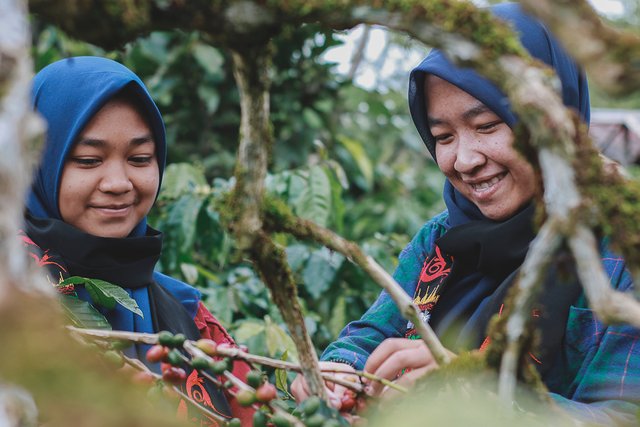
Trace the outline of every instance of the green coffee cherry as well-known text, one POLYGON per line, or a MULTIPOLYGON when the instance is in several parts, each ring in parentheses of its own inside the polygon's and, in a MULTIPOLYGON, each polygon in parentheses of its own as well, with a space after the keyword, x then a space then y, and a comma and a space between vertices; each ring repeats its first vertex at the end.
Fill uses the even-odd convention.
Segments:
POLYGON ((203 370, 209 369, 210 365, 209 359, 208 359, 204 357, 194 357, 191 361, 191 365, 194 369, 203 370))
POLYGON ((248 372, 246 377, 246 381, 248 385, 254 388, 257 388, 262 384, 263 376, 261 371, 253 370, 249 372, 248 372))
POLYGON ((183 360, 182 355, 178 350, 174 349, 168 353, 167 358, 168 363, 175 366, 182 364, 183 360))
POLYGON ((256 411, 254 414, 253 419, 253 427, 266 427, 268 422, 268 418, 266 414, 264 412, 260 411, 256 411))
POLYGON ((291 426, 291 422, 284 415, 280 414, 275 414, 272 418, 271 420, 275 427, 289 427, 291 426))
POLYGON ((322 415, 318 413, 315 414, 306 419, 305 424, 308 427, 322 427, 325 422, 325 417, 322 415))
POLYGON ((175 335, 174 334, 172 341, 174 347, 182 347, 185 341, 186 341, 186 336, 183 334, 179 333, 175 335))
POLYGON ((158 343, 163 346, 173 347, 173 339, 174 335, 170 332, 166 331, 162 331, 158 333, 158 343))
POLYGON ((321 402, 320 398, 316 396, 311 396, 313 397, 310 397, 301 404, 302 408, 301 408, 304 415, 309 416, 313 415, 320 408, 321 402))

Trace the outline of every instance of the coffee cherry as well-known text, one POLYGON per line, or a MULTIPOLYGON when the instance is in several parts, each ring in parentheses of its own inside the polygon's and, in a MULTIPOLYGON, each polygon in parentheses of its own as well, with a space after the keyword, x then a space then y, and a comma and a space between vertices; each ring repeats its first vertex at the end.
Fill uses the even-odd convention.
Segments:
POLYGON ((199 339, 195 344, 195 346, 209 356, 212 357, 217 355, 217 343, 209 339, 199 339))
POLYGON ((108 363, 117 368, 121 368, 125 364, 124 359, 121 353, 117 351, 113 350, 109 350, 103 353, 104 360, 105 359, 108 363))
POLYGON ((172 341, 173 348, 174 347, 182 347, 185 341, 186 341, 186 336, 183 334, 179 333, 175 335, 174 334, 172 341))
POLYGON ((256 389, 256 397, 259 402, 265 403, 269 402, 277 397, 277 391, 276 387, 272 384, 267 382, 263 384, 256 389))
POLYGON ((227 369, 227 362, 225 361, 218 361, 211 364, 211 370, 214 374, 218 375, 222 375, 227 369))
POLYGON ((210 365, 209 359, 204 357, 194 357, 191 361, 191 365, 194 369, 203 370, 209 369, 210 365))
POLYGON ((163 370, 162 376, 163 380, 171 384, 177 385, 183 383, 186 379, 186 372, 182 368, 178 368, 173 366, 163 370))
POLYGON ((167 357, 169 351, 168 348, 161 345, 154 345, 147 351, 146 356, 147 360, 152 363, 157 363, 165 360, 167 357))
POLYGON ((312 396, 307 399, 301 404, 302 408, 301 408, 303 413, 307 416, 310 416, 316 412, 317 412, 320 407, 321 402, 319 397, 315 396, 312 396))
POLYGON ((348 394, 344 394, 341 399, 340 413, 341 412, 349 412, 354 408, 356 404, 356 400, 355 399, 352 395, 348 394))
POLYGON ((262 384, 263 380, 263 376, 261 371, 254 370, 247 372, 246 380, 247 384, 251 386, 252 387, 257 388, 262 384))
POLYGON ((158 343, 161 345, 165 346, 172 347, 174 342, 173 339, 174 335, 170 332, 166 331, 162 331, 158 333, 158 343))
POLYGON ((267 427, 268 420, 267 415, 263 412, 259 410, 254 413, 253 420, 253 427, 267 427))
POLYGON ((111 342, 110 343, 110 348, 114 350, 124 350, 130 347, 131 347, 132 343, 131 341, 125 340, 115 340, 111 342))
POLYGON ((168 363, 175 366, 182 364, 183 360, 182 355, 179 350, 175 349, 172 350, 168 352, 167 359, 168 363))
POLYGON ((308 427, 322 427, 325 421, 325 417, 322 415, 318 413, 316 413, 310 417, 305 420, 305 425, 308 427))
POLYGON ((291 423, 288 418, 281 414, 275 414, 272 418, 271 420, 275 427, 290 427, 291 423))
POLYGON ((256 398, 255 393, 249 390, 244 389, 239 391, 238 392, 235 397, 238 402, 241 406, 249 406, 253 404, 256 400, 256 398))
POLYGON ((241 423, 240 419, 236 418, 232 418, 234 419, 229 420, 227 424, 228 427, 241 427, 241 423))

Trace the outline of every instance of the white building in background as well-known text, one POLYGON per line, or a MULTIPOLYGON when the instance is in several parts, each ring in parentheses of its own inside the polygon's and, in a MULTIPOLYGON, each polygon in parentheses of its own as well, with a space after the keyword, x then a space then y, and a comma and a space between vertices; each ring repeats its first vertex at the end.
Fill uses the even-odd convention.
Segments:
POLYGON ((640 110, 606 109, 592 109, 591 114, 591 124, 589 133, 595 143, 604 155, 620 163, 624 166, 628 166, 634 164, 640 164, 640 110))

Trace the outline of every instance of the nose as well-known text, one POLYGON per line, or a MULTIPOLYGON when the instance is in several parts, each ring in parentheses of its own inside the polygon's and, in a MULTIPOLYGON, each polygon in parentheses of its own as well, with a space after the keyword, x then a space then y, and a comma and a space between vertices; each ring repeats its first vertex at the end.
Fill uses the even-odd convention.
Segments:
POLYGON ((456 159, 454 165, 455 170, 459 173, 466 174, 472 173, 486 163, 486 157, 482 151, 481 142, 479 141, 471 135, 459 135, 459 138, 457 146, 456 159))
POLYGON ((106 193, 111 193, 120 194, 130 192, 133 188, 133 184, 129 176, 126 165, 120 164, 120 162, 113 162, 103 169, 104 170, 104 174, 99 184, 99 190, 106 193))

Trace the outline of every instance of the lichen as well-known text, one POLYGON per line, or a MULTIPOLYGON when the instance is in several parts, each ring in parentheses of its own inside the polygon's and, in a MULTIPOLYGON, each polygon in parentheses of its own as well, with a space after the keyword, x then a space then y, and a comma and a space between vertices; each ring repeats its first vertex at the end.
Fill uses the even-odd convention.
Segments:
POLYGON ((583 206, 578 212, 582 221, 593 226, 601 237, 608 237, 612 248, 623 255, 628 265, 640 265, 640 183, 634 180, 627 180, 611 167, 606 169, 599 152, 588 140, 586 128, 582 124, 577 140, 577 150, 574 167, 577 173, 576 178, 582 193, 584 200, 583 206))

